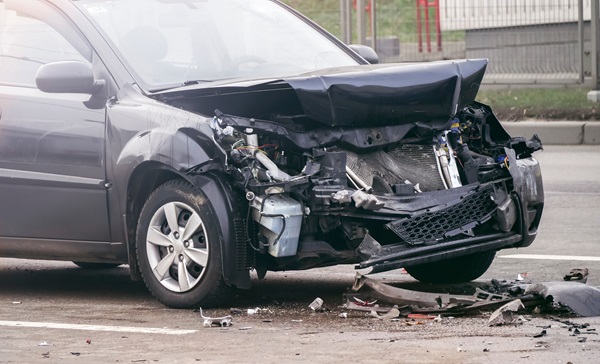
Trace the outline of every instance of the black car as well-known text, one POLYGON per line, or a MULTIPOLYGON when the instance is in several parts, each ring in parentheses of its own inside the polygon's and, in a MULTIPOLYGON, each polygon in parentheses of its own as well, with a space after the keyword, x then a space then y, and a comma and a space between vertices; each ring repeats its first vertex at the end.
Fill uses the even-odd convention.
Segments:
POLYGON ((542 147, 540 140, 509 137, 488 106, 474 101, 488 61, 483 59, 411 64, 376 64, 377 56, 369 47, 348 47, 315 24, 276 0, 0 0, 0 257, 67 260, 84 267, 109 267, 128 263, 132 279, 143 279, 149 290, 164 304, 175 308, 224 304, 234 288, 249 289, 251 269, 263 278, 267 271, 298 270, 345 263, 381 272, 402 267, 422 282, 456 282, 474 280, 487 271, 499 249, 530 246, 536 236, 544 201, 540 167, 531 154, 542 147))

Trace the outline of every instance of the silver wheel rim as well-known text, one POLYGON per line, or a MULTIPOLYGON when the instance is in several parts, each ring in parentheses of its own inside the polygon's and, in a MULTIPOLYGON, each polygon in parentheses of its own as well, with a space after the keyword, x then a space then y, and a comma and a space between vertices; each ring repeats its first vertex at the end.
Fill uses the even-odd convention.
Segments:
POLYGON ((209 254, 209 245, 205 230, 205 226, 199 215, 187 204, 180 202, 169 202, 158 209, 151 218, 146 237, 146 249, 149 265, 156 279, 167 289, 174 292, 185 292, 190 290, 198 284, 206 270, 209 254))

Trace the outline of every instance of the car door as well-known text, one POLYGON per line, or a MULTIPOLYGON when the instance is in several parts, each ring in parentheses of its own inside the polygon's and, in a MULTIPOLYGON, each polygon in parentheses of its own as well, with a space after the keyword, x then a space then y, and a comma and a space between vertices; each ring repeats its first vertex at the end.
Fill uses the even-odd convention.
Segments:
POLYGON ((44 10, 44 17, 53 17, 52 26, 42 21, 19 15, 15 12, 4 9, 4 4, 0 3, 0 244, 21 239, 28 241, 44 240, 46 245, 39 243, 38 247, 51 247, 51 241, 110 241, 110 234, 108 218, 104 148, 105 122, 105 109, 92 106, 87 102, 91 95, 47 93, 40 91, 35 84, 35 75, 41 65, 56 61, 75 60, 93 63, 95 68, 103 66, 98 62, 92 62, 93 50, 67 18, 50 6, 44 10))

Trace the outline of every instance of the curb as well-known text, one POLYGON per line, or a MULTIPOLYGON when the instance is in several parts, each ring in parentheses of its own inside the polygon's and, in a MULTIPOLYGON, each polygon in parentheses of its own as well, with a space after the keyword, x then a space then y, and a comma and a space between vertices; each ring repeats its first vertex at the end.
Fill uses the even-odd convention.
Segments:
POLYGON ((557 121, 523 121, 521 122, 503 122, 502 124, 507 131, 512 136, 522 136, 528 139, 537 133, 544 145, 578 145, 582 144, 595 145, 600 145, 600 122, 557 121))

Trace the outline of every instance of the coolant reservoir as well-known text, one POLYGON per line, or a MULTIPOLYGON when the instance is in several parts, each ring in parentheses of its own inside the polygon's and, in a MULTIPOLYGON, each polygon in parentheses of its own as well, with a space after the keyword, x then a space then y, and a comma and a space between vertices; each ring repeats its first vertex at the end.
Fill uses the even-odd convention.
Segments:
POLYGON ((253 213, 252 214, 254 220, 260 224, 260 233, 266 237, 268 242, 268 253, 275 257, 286 257, 296 255, 301 227, 303 212, 302 206, 299 202, 288 196, 280 194, 266 196, 257 196, 252 202, 253 213))

